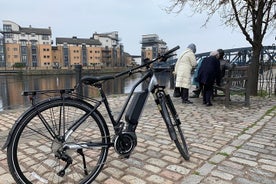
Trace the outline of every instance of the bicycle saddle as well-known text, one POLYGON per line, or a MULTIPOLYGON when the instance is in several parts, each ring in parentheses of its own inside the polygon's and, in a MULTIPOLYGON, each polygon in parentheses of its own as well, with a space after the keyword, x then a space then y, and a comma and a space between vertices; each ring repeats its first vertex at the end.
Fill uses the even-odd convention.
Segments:
POLYGON ((81 82, 87 85, 92 85, 100 81, 110 80, 111 79, 115 79, 115 77, 110 75, 106 76, 85 76, 81 78, 81 82))

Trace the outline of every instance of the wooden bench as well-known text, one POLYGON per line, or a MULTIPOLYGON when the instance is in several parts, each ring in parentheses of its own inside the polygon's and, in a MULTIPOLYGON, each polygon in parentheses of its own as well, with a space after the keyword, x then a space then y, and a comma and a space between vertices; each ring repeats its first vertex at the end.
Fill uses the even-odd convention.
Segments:
POLYGON ((250 93, 249 89, 248 80, 249 66, 233 66, 233 67, 227 70, 226 69, 225 76, 221 82, 221 86, 214 85, 214 97, 219 96, 224 96, 224 104, 227 108, 228 107, 230 103, 235 102, 230 97, 230 95, 236 93, 234 94, 244 95, 244 101, 242 101, 246 107, 250 105, 250 93), (224 95, 219 95, 216 91, 222 91, 224 95))

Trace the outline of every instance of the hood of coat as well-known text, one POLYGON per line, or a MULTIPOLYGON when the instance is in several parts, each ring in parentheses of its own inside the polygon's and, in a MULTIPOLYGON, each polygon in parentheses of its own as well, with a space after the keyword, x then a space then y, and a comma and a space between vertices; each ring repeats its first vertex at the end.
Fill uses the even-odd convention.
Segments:
POLYGON ((194 53, 196 53, 196 45, 192 43, 193 44, 189 44, 187 48, 191 49, 193 52, 194 53))

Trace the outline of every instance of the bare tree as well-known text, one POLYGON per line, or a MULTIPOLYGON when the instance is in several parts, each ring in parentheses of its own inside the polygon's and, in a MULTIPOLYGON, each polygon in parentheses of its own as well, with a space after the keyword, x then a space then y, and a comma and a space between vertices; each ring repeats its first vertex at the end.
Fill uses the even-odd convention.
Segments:
POLYGON ((234 27, 238 27, 242 32, 247 40, 252 46, 252 51, 253 51, 251 64, 250 67, 250 79, 249 83, 250 87, 251 95, 257 95, 258 82, 259 60, 262 48, 263 39, 266 33, 270 30, 275 30, 276 26, 276 0, 171 0, 172 4, 166 9, 170 14, 176 10, 176 14, 177 13, 181 12, 185 6, 189 6, 193 9, 194 13, 207 13, 207 17, 205 23, 206 25, 210 19, 215 13, 219 14, 221 19, 225 25, 234 27))

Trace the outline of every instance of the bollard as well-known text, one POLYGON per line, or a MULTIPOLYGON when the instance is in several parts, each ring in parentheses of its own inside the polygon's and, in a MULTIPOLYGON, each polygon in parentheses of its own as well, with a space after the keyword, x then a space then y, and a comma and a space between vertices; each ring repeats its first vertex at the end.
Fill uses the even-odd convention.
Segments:
POLYGON ((80 99, 83 95, 83 90, 81 81, 82 75, 82 65, 75 65, 76 79, 76 87, 78 96, 80 99))
POLYGON ((173 73, 174 71, 174 65, 170 65, 170 89, 174 89, 175 85, 175 77, 173 73))

